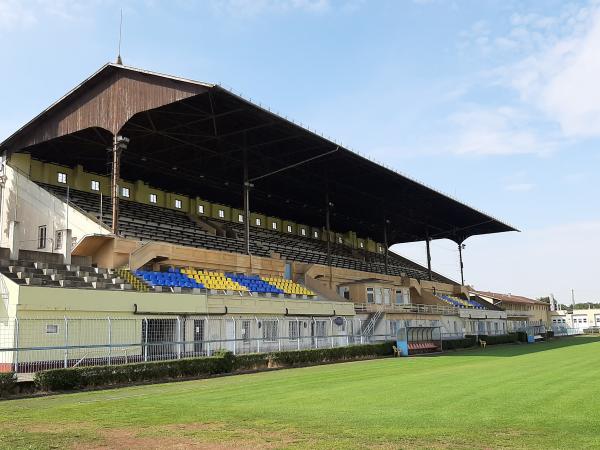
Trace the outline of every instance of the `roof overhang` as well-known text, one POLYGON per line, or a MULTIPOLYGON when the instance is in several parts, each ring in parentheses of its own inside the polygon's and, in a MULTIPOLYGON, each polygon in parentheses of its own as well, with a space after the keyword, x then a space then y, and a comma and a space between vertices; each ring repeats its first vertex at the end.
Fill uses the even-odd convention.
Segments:
POLYGON ((0 149, 7 152, 27 152, 37 159, 73 166, 81 163, 87 170, 102 174, 108 172, 106 150, 116 133, 130 138, 129 148, 122 155, 121 176, 127 180, 144 180, 158 188, 242 208, 244 160, 248 163, 249 178, 256 178, 251 195, 251 210, 313 226, 322 226, 325 221, 326 192, 331 203, 331 228, 340 232, 353 231, 384 243, 384 226, 389 244, 447 238, 460 243, 470 236, 517 230, 511 226, 416 181, 379 164, 243 98, 217 85, 202 83, 114 64, 107 64, 101 69, 2 143, 0 149))

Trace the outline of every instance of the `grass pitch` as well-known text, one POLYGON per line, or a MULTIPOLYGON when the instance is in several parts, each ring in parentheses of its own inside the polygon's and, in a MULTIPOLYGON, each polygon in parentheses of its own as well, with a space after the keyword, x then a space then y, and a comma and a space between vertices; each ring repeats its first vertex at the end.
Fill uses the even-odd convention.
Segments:
POLYGON ((198 448, 203 449, 256 448, 365 449, 412 448, 540 448, 600 448, 600 338, 578 337, 531 345, 505 345, 451 353, 438 357, 389 359, 340 364, 221 378, 0 402, 0 448, 144 448, 198 448))

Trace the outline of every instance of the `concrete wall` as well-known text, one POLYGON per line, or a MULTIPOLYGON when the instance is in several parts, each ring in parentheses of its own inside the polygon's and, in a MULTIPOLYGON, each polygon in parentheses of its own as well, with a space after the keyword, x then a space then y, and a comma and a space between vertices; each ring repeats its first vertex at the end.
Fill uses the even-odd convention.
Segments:
MULTIPOLYGON (((181 194, 163 191, 153 187, 147 183, 140 180, 134 181, 120 180, 119 185, 121 189, 120 194, 122 199, 122 187, 129 189, 129 195, 126 199, 145 204, 180 210, 187 213, 208 218, 216 218, 237 223, 239 211, 228 205, 212 203, 198 196, 190 197, 181 194), (150 194, 156 195, 157 203, 150 203, 150 194), (201 215, 197 209, 200 204, 204 207, 204 211, 201 215), (175 208, 176 200, 181 200, 181 208, 175 208), (219 217, 219 210, 224 211, 224 217, 219 217)), ((110 196, 110 177, 85 171, 83 166, 79 165, 73 168, 31 159, 30 155, 17 153, 11 156, 10 163, 33 181, 64 187, 65 184, 58 183, 57 178, 59 172, 67 175, 67 184, 75 189, 90 192, 100 192, 104 195, 110 196), (91 186, 92 180, 100 182, 100 191, 92 191, 91 186)), ((278 231, 287 232, 287 225, 292 225, 292 234, 302 235, 302 229, 306 230, 306 237, 314 238, 314 231, 318 233, 320 240, 325 240, 326 236, 322 228, 313 228, 280 218, 270 217, 254 211, 251 215, 251 225, 256 226, 256 218, 261 220, 260 228, 273 229, 271 224, 276 223, 278 231)), ((383 253, 383 245, 368 238, 358 238, 354 232, 348 232, 344 235, 332 233, 334 242, 338 242, 337 237, 342 237, 343 243, 348 246, 383 253)))
MULTIPOLYGON (((56 248, 55 241, 57 231, 71 229, 74 243, 89 234, 109 234, 109 230, 90 217, 71 206, 67 207, 66 203, 58 199, 28 179, 27 175, 22 173, 6 164, 5 168, 6 178, 0 202, 0 247, 9 247, 9 225, 12 220, 18 222, 17 243, 19 249, 61 253, 61 249, 56 248), (38 234, 40 226, 46 226, 46 248, 38 248, 38 234)), ((63 246, 67 233, 63 233, 63 246)))

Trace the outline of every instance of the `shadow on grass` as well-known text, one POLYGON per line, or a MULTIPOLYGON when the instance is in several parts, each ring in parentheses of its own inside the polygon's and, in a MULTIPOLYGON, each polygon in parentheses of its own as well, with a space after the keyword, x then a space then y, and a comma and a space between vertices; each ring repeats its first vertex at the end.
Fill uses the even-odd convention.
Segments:
POLYGON ((569 347, 600 342, 600 338, 596 336, 575 336, 571 337, 553 338, 551 340, 528 344, 529 343, 503 344, 488 346, 485 350, 479 347, 467 349, 450 350, 443 353, 444 356, 466 356, 510 357, 523 355, 569 347))

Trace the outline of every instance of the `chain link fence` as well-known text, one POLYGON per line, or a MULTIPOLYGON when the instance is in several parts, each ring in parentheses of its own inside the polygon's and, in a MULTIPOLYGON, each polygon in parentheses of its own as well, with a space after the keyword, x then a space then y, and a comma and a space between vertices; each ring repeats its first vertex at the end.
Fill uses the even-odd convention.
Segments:
POLYGON ((0 322, 0 371, 14 371, 18 373, 30 373, 46 369, 168 360, 211 355, 220 350, 227 350, 236 354, 259 353, 275 351, 330 348, 368 343, 394 339, 388 324, 380 326, 385 330, 379 334, 364 334, 365 321, 341 317, 232 317, 192 316, 167 318, 150 316, 137 318, 111 318, 13 319, 0 322))

